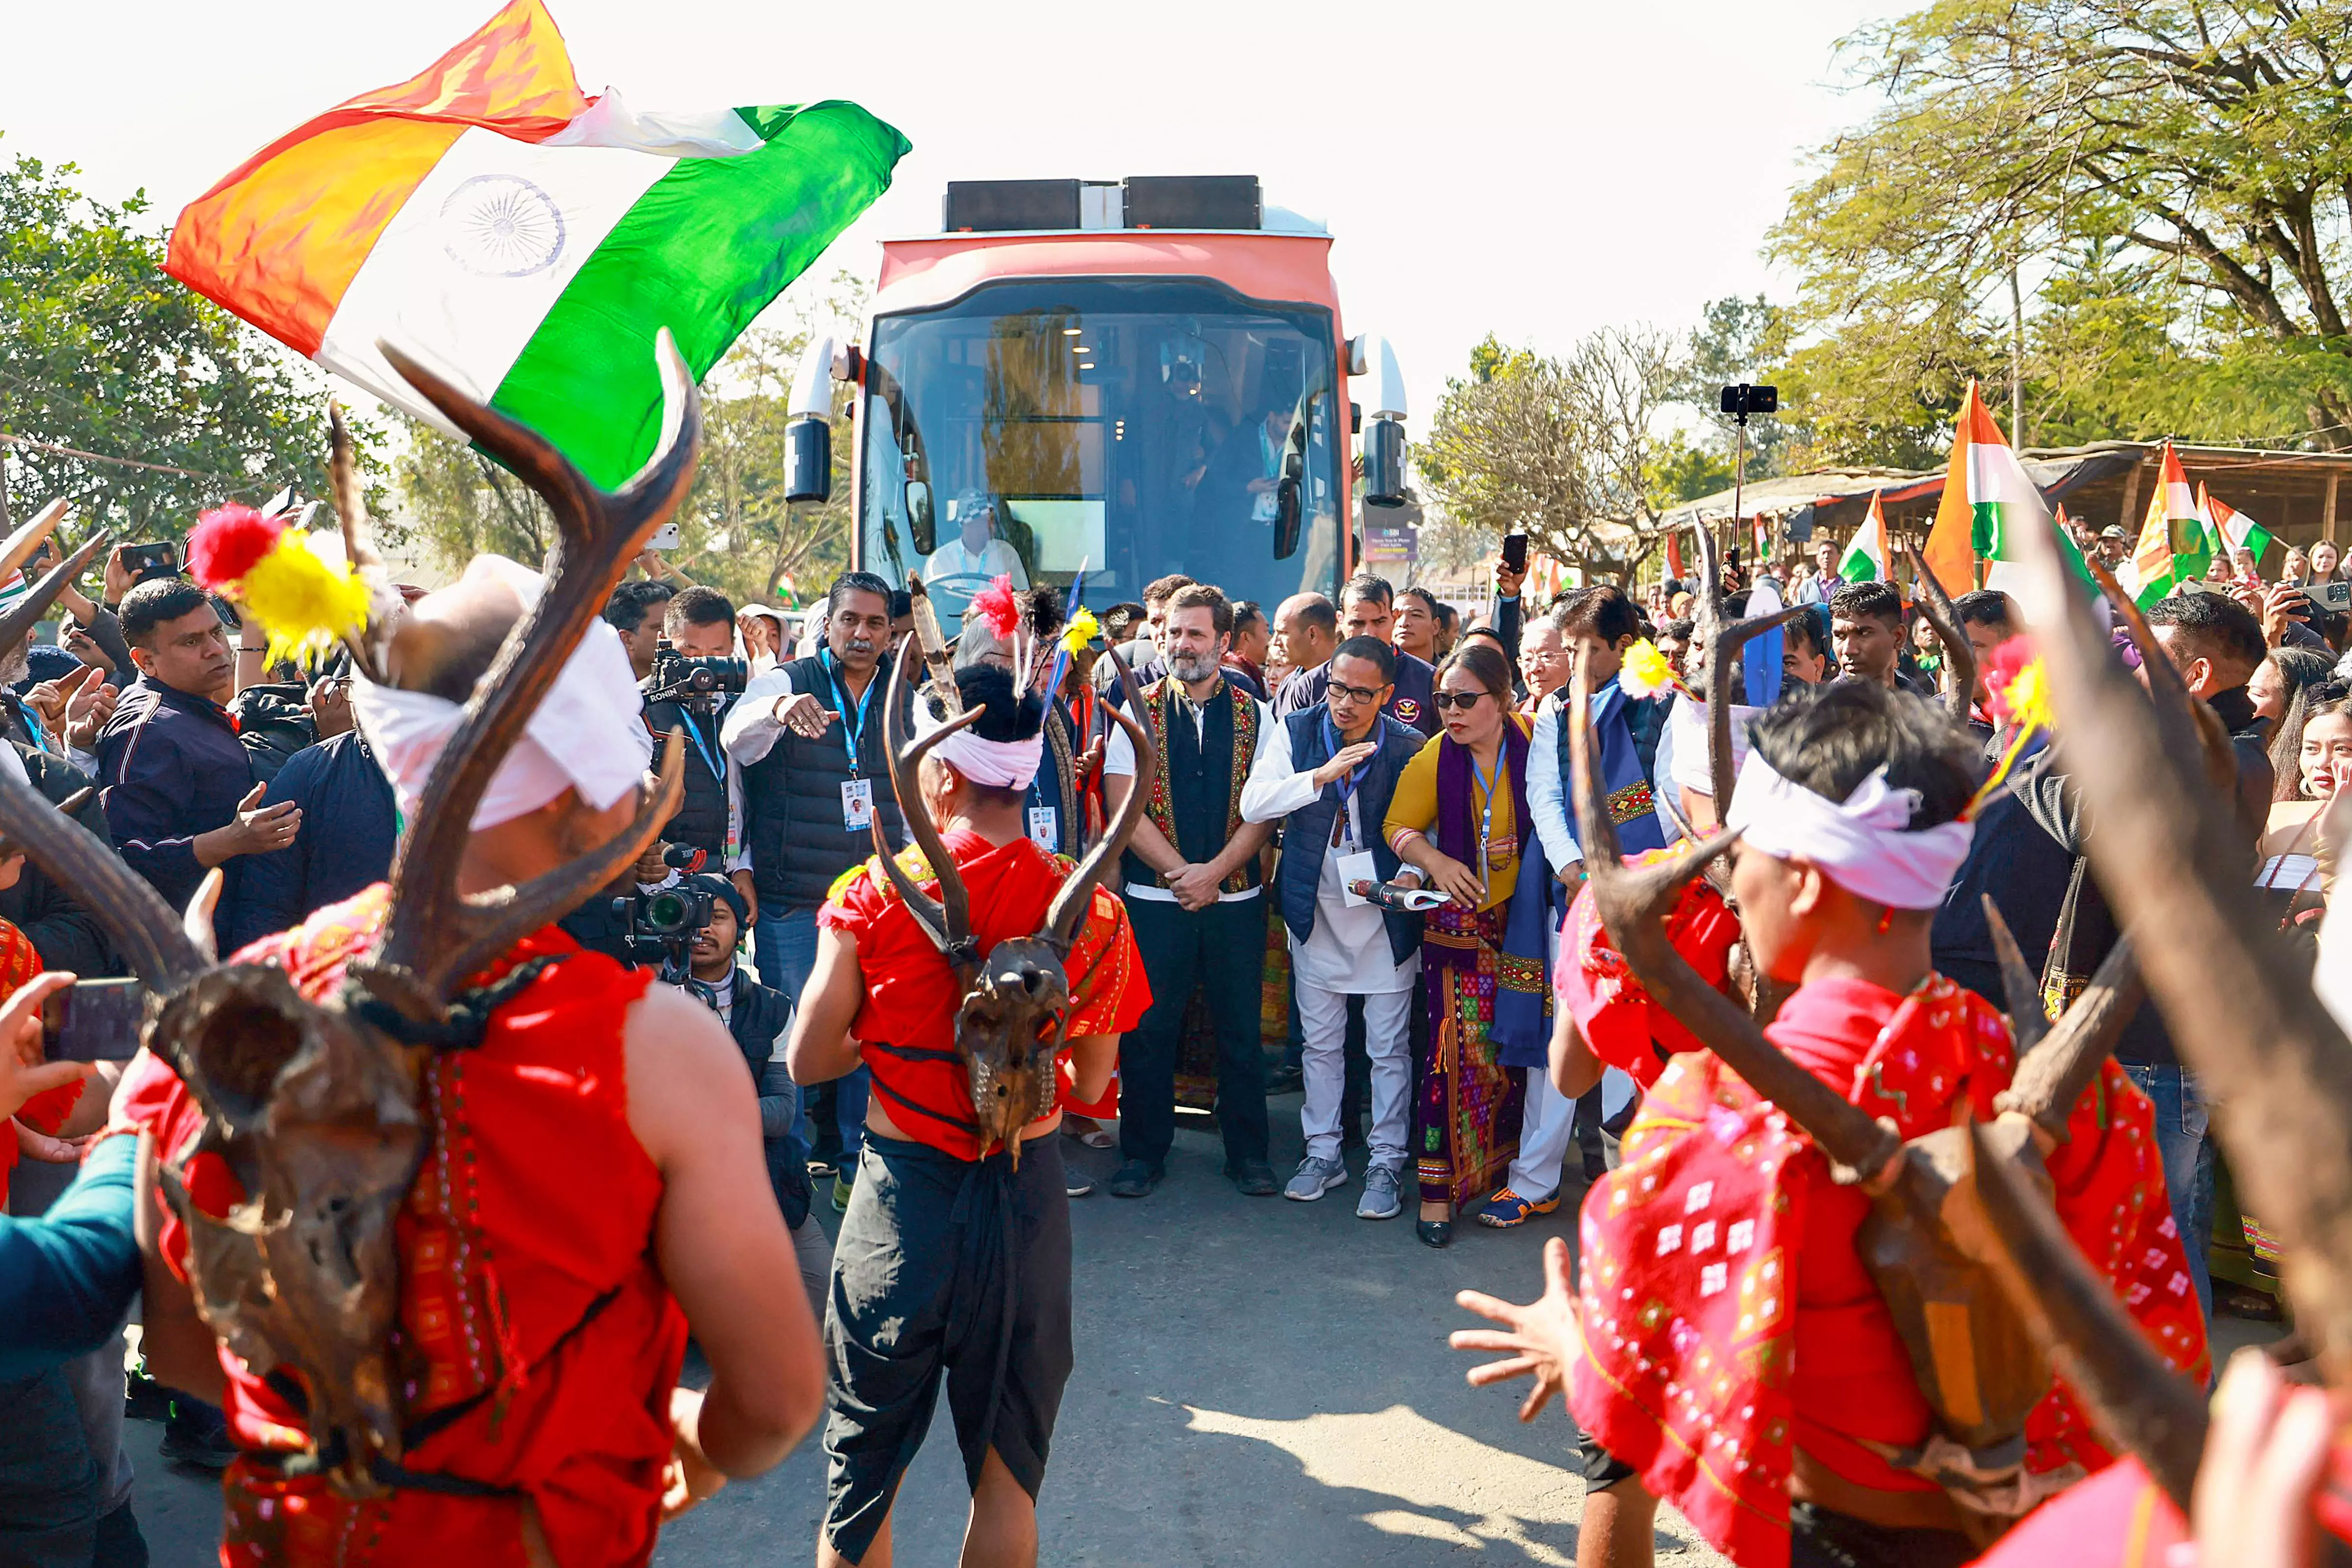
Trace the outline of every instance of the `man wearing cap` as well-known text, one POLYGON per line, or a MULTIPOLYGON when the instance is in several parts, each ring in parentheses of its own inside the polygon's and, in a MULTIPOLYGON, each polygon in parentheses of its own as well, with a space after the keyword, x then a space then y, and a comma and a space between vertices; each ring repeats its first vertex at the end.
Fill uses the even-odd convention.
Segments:
POLYGON ((2129 559, 2132 542, 2131 537, 2121 525, 2110 524, 2100 530, 2095 543, 2096 555, 2101 564, 2112 574, 2119 569, 2129 559))
MULTIPOLYGON (((1119 900, 1093 886, 1063 963, 1070 998, 1052 1108, 1020 1130, 1017 1149, 984 1142, 956 1027, 965 990, 936 940, 876 859, 843 875, 824 907, 816 963, 795 1016, 788 1054, 793 1078, 805 1083, 839 1077, 862 1061, 873 1074, 861 1172, 841 1226, 825 1326, 827 1502, 815 1559, 821 1568, 891 1562, 891 1509, 944 1384, 972 1501, 961 1562, 1034 1565, 1037 1549, 1035 1509, 1063 1389, 1073 1365, 1070 1223, 1058 1130, 1064 1102, 1100 1097, 1118 1057, 1119 1035, 1136 1025, 1150 996, 1119 900)), ((957 693, 977 721, 943 738, 919 768, 920 795, 903 809, 928 812, 966 899, 971 936, 981 954, 1043 931, 1069 869, 1027 835, 1024 799, 1042 756, 1044 701, 1000 668, 977 664, 956 672, 957 693)), ((917 850, 896 862, 929 899, 941 899, 942 880, 917 850)), ((935 731, 945 720, 923 699, 913 705, 917 725, 935 731)))
POLYGON ((927 585, 959 578, 971 580, 961 585, 967 595, 1000 575, 1008 576, 1014 589, 1028 587, 1027 570, 1011 542, 996 536, 997 503, 978 489, 965 489, 954 500, 953 510, 959 532, 925 559, 920 573, 927 585))

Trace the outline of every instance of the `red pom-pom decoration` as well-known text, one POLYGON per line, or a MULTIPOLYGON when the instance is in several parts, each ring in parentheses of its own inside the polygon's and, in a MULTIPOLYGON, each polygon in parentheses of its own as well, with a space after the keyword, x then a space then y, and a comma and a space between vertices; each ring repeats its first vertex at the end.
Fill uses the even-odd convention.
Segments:
POLYGON ((1000 574, 994 578, 990 586, 973 596, 970 607, 980 615, 993 635, 1001 639, 1011 640, 1021 623, 1021 612, 1011 585, 1009 574, 1000 574))
POLYGON ((195 583, 208 590, 217 590, 242 578, 278 546, 285 531, 285 523, 237 502, 204 511, 187 541, 187 566, 195 583))

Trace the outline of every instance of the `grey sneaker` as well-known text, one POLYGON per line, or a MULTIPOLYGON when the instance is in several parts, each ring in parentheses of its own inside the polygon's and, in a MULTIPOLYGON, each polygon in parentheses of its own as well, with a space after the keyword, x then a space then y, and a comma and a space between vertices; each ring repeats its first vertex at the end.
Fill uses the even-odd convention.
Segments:
POLYGON ((1367 1168, 1364 1184, 1364 1192, 1356 1212, 1359 1217, 1374 1220, 1384 1220, 1396 1217, 1401 1212, 1401 1177, 1397 1169, 1386 1164, 1375 1163, 1367 1168))
POLYGON ((1316 1158, 1310 1155, 1303 1160, 1284 1190, 1284 1196, 1296 1201, 1309 1202, 1318 1200, 1329 1189, 1345 1184, 1349 1173, 1341 1162, 1316 1158))

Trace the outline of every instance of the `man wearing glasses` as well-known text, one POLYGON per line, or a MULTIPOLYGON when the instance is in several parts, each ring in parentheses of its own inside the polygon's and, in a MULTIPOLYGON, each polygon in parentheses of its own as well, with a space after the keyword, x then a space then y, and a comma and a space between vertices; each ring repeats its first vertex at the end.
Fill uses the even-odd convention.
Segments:
POLYGON ((1322 701, 1274 722, 1241 795, 1241 816, 1249 823, 1286 822, 1276 890, 1279 912, 1286 921, 1303 1039, 1305 1157, 1284 1191, 1286 1198, 1313 1202, 1348 1179, 1340 1148, 1345 1042, 1350 997, 1360 997, 1371 1070, 1373 1122, 1360 1217, 1386 1220, 1400 1213, 1412 1078, 1408 1029, 1422 935, 1422 917, 1374 905, 1350 890, 1355 881, 1391 882, 1401 875, 1401 863, 1381 832, 1398 778, 1424 742, 1418 731, 1381 711, 1393 695, 1397 653, 1380 639, 1358 636, 1340 643, 1327 664, 1322 701))

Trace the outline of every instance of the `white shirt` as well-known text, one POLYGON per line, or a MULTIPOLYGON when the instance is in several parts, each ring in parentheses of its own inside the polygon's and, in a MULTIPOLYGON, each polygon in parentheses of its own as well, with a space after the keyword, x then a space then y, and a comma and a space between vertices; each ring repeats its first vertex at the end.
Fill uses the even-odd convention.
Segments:
MULTIPOLYGON (((1134 750, 1122 726, 1112 730, 1107 742, 1103 767, 1106 774, 1133 778, 1136 773, 1134 750)), ((1281 728, 1266 701, 1257 700, 1258 721, 1257 742, 1249 771, 1255 773, 1258 762, 1265 757, 1275 731, 1281 728)), ((1174 893, 1155 884, 1127 883, 1125 889, 1126 897, 1169 903, 1176 902, 1174 893)), ((1262 887, 1252 887, 1241 891, 1221 890, 1219 902, 1239 901, 1260 897, 1262 887)), ((1205 715, 1198 707, 1191 708, 1197 740, 1204 739, 1205 715)), ((1228 681, 1227 688, 1236 703, 1255 700, 1228 681)), ((1149 784, 1139 782, 1133 787, 1149 788, 1149 784)))
MULTIPOLYGON (((1572 806, 1559 764, 1563 705, 1571 689, 1563 687, 1546 698, 1538 709, 1529 742, 1527 790, 1529 812, 1554 874, 1584 858, 1577 836, 1572 806)), ((1660 815, 1660 827, 1669 840, 1676 837, 1669 819, 1660 815)), ((1591 695, 1591 710, 1598 710, 1606 690, 1591 695)))
POLYGON ((977 553, 969 550, 960 535, 947 542, 925 560, 921 572, 927 584, 934 580, 964 575, 977 575, 992 579, 998 575, 1008 575, 1014 589, 1029 586, 1024 564, 1009 542, 992 537, 977 553))
MULTIPOLYGON (((1368 847, 1363 812, 1350 798, 1339 844, 1325 847, 1318 889, 1314 924, 1306 941, 1289 936, 1294 978, 1299 983, 1333 994, 1386 994, 1411 989, 1421 967, 1418 950, 1401 965, 1393 963, 1382 909, 1370 903, 1348 906, 1339 868, 1341 858, 1368 847)), ((1286 723, 1276 723, 1255 760, 1241 795, 1241 813, 1244 822, 1267 822, 1290 816, 1314 801, 1321 793, 1311 772, 1297 771, 1293 760, 1286 723)))

